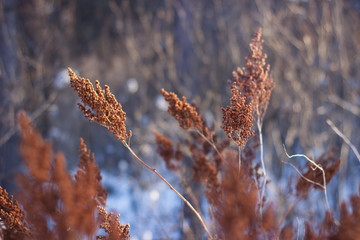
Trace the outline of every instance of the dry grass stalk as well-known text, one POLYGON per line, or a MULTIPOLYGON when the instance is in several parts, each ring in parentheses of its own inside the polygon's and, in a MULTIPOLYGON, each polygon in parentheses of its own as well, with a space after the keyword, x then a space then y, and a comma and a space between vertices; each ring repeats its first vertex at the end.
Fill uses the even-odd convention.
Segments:
MULTIPOLYGON (((79 104, 80 109, 89 121, 94 121, 103 126, 104 126, 117 137, 130 152, 140 164, 152 171, 163 181, 184 201, 197 217, 201 223, 209 238, 213 239, 203 219, 200 214, 185 197, 176 190, 157 170, 146 163, 136 154, 130 146, 127 140, 131 135, 131 130, 128 134, 126 131, 125 116, 125 112, 123 112, 121 104, 117 102, 109 87, 105 85, 105 95, 97 80, 96 82, 96 91, 89 79, 79 77, 69 68, 68 68, 70 79, 70 85, 77 93, 84 105, 79 104), (85 105, 90 106, 90 109, 86 109, 85 105), (114 116, 110 115, 114 114, 114 116)), ((186 118, 183 123, 185 127, 200 126, 201 118, 197 117, 193 116, 183 116, 186 118)), ((188 105, 182 105, 187 109, 188 105)), ((189 107, 189 111, 193 111, 193 109, 189 107)))
POLYGON ((359 161, 360 163, 360 154, 355 146, 351 143, 350 139, 341 132, 330 119, 327 119, 326 122, 338 136, 342 138, 350 147, 353 151, 355 155, 359 161))
MULTIPOLYGON (((267 55, 263 53, 263 48, 262 31, 260 27, 249 45, 251 52, 251 54, 245 59, 247 67, 243 68, 238 67, 233 73, 233 81, 231 85, 231 90, 232 96, 231 101, 231 105, 224 109, 223 110, 223 128, 227 134, 227 136, 231 139, 238 145, 239 153, 239 170, 241 165, 241 161, 240 156, 241 148, 246 142, 248 137, 252 135, 251 130, 253 120, 251 116, 255 116, 260 140, 260 156, 264 179, 261 194, 261 200, 265 193, 265 187, 267 180, 267 176, 264 158, 262 127, 263 121, 274 85, 273 79, 269 75, 270 69, 270 65, 266 65, 266 61, 267 55)), ((262 212, 262 207, 260 207, 260 212, 262 212)))

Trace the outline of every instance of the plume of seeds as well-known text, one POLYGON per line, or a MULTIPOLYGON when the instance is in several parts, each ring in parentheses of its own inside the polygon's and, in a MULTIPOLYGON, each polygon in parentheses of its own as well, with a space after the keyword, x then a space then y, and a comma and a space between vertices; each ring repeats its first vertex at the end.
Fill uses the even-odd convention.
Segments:
POLYGON ((232 96, 230 100, 230 105, 225 108, 222 108, 223 116, 223 125, 221 126, 229 138, 233 140, 239 147, 244 146, 247 141, 249 137, 254 135, 253 131, 251 130, 253 125, 252 104, 246 104, 246 97, 242 96, 239 90, 233 85, 231 89, 232 96))
POLYGON ((117 101, 115 97, 111 92, 109 86, 105 85, 105 90, 102 89, 98 81, 95 82, 95 88, 89 79, 83 78, 78 76, 73 72, 71 68, 68 68, 70 79, 70 85, 77 93, 84 104, 78 103, 79 108, 83 113, 86 118, 90 121, 96 122, 105 127, 117 137, 120 141, 125 141, 132 135, 131 131, 127 132, 125 123, 126 119, 126 113, 122 109, 122 105, 117 101), (89 108, 85 107, 88 106, 89 108))
POLYGON ((254 110, 254 114, 261 122, 267 109, 271 94, 274 87, 273 79, 269 75, 270 69, 270 65, 266 65, 266 61, 267 55, 263 51, 262 31, 260 27, 249 45, 251 52, 251 54, 245 59, 246 63, 246 67, 242 69, 238 67, 233 73, 233 81, 232 85, 238 88, 246 98, 246 103, 252 103, 254 110))
POLYGON ((191 129, 189 128, 194 128, 200 131, 204 130, 203 129, 203 122, 200 114, 198 113, 196 108, 188 103, 186 99, 187 98, 183 96, 181 100, 178 97, 175 93, 171 92, 167 92, 166 90, 162 89, 161 88, 161 92, 163 95, 165 100, 169 103, 168 112, 171 115, 179 122, 180 127, 181 127, 186 130, 191 129))

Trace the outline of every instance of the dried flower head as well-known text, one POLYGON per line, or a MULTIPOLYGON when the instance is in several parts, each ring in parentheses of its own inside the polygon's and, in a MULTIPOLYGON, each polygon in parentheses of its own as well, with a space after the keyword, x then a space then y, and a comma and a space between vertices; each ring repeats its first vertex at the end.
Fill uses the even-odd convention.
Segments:
POLYGON ((236 87, 232 86, 231 90, 232 96, 230 100, 232 106, 227 106, 226 108, 222 108, 223 116, 223 123, 221 128, 223 128, 229 138, 233 140, 238 146, 244 146, 248 138, 254 134, 251 129, 253 125, 252 105, 251 103, 247 104, 246 99, 236 87))
POLYGON ((157 151, 161 157, 162 157, 166 164, 166 167, 170 170, 175 171, 179 170, 179 161, 181 161, 182 157, 182 152, 180 149, 179 145, 178 145, 176 150, 175 151, 171 140, 166 137, 158 132, 157 131, 153 131, 154 134, 156 138, 157 147, 157 151))
POLYGON ((54 153, 50 143, 44 141, 32 124, 24 112, 18 113, 21 129, 21 151, 25 164, 29 171, 22 174, 19 177, 20 188, 19 193, 19 199, 26 213, 26 219, 29 224, 33 239, 78 239, 87 238, 92 239, 97 231, 97 219, 95 214, 97 205, 101 204, 105 204, 106 197, 106 193, 100 182, 101 177, 93 156, 87 149, 83 141, 80 142, 81 160, 75 178, 70 175, 67 170, 64 155, 60 153, 54 153))
POLYGON ((0 186, 0 226, 3 230, 4 239, 16 240, 20 239, 24 239, 31 234, 24 220, 24 214, 21 209, 17 201, 13 199, 13 197, 8 195, 7 191, 0 186))
POLYGON ((219 200, 220 184, 217 177, 219 171, 215 163, 211 163, 204 153, 193 147, 191 150, 191 154, 192 158, 195 163, 192 167, 193 171, 194 180, 205 184, 205 193, 209 203, 213 206, 217 206, 219 204, 219 200))
POLYGON ((118 219, 120 215, 119 214, 115 215, 114 213, 110 213, 108 214, 106 210, 102 207, 98 206, 98 210, 100 215, 101 221, 100 228, 104 229, 105 231, 108 235, 107 236, 101 235, 97 236, 97 239, 108 240, 129 240, 130 238, 129 232, 130 226, 129 224, 123 225, 121 224, 118 219))
POLYGON ((50 143, 43 140, 41 136, 33 127, 31 123, 30 119, 25 112, 21 111, 18 115, 19 124, 22 132, 21 137, 21 142, 20 151, 22 156, 27 156, 23 158, 26 165, 29 171, 31 176, 33 176, 34 180, 38 182, 41 182, 49 180, 50 176, 49 172, 51 168, 51 161, 49 161, 53 154, 52 148, 50 143))
POLYGON ((94 155, 87 147, 83 139, 80 137, 80 160, 75 178, 76 182, 80 183, 78 185, 80 188, 82 184, 80 182, 89 184, 93 188, 88 188, 88 196, 96 196, 97 204, 106 205, 107 194, 106 189, 102 186, 101 182, 102 178, 97 164, 96 164, 94 155))
POLYGON ((166 101, 169 103, 168 112, 171 115, 179 122, 180 127, 181 127, 186 130, 192 128, 194 128, 202 132, 204 124, 200 114, 197 111, 196 107, 193 106, 189 104, 184 96, 183 96, 181 101, 176 94, 172 92, 167 92, 166 90, 162 89, 161 88, 161 93, 162 93, 166 101))
POLYGON ((269 75, 270 69, 270 65, 266 65, 266 61, 267 55, 263 53, 263 41, 261 38, 263 32, 260 27, 249 45, 251 53, 246 59, 246 69, 237 68, 233 73, 233 85, 237 87, 243 94, 246 98, 247 103, 251 102, 254 109, 254 114, 262 121, 267 108, 274 85, 273 79, 269 75))
POLYGON ((77 93, 83 104, 78 104, 79 108, 83 113, 86 118, 90 121, 94 121, 107 128, 111 132, 119 139, 122 141, 126 141, 131 135, 131 131, 127 132, 125 123, 126 119, 126 113, 122 109, 122 105, 117 101, 115 97, 111 92, 109 86, 105 85, 105 90, 103 90, 97 80, 95 84, 95 89, 89 79, 84 78, 77 76, 69 67, 68 69, 70 80, 70 85, 77 93), (89 105, 89 109, 85 108, 89 105))

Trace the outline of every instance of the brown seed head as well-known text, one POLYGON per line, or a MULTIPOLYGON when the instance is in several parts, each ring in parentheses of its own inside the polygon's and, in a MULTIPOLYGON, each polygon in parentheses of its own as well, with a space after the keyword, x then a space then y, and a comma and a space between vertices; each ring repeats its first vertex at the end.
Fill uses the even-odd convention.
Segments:
POLYGON ((270 69, 270 65, 266 65, 266 61, 267 55, 263 51, 263 41, 261 38, 263 32, 260 27, 249 45, 251 53, 246 59, 246 68, 242 69, 238 67, 233 73, 233 84, 239 88, 246 98, 246 103, 252 102, 254 109, 254 114, 262 121, 267 108, 274 85, 273 79, 269 75, 270 69))
POLYGON ((83 104, 78 104, 79 108, 83 113, 86 118, 90 121, 96 122, 105 127, 116 136, 120 140, 124 141, 131 136, 131 131, 127 132, 125 123, 126 119, 126 113, 122 109, 122 105, 117 101, 115 97, 111 92, 109 86, 105 85, 105 90, 103 90, 97 80, 95 84, 95 89, 89 79, 84 78, 77 76, 69 67, 68 69, 70 80, 70 85, 77 93, 83 104), (89 105, 89 109, 85 108, 89 105))
POLYGON ((244 146, 247 141, 249 137, 255 135, 251 129, 253 125, 252 104, 246 104, 246 97, 242 96, 239 90, 233 85, 231 90, 232 96, 230 100, 232 106, 227 106, 226 108, 222 108, 223 116, 223 125, 221 126, 224 130, 229 138, 233 140, 238 146, 244 146))
POLYGON ((25 239, 30 236, 30 232, 28 227, 24 219, 24 214, 20 207, 18 202, 8 195, 7 191, 0 186, 0 222, 3 228, 4 239, 25 239))
POLYGON ((122 225, 118 219, 120 215, 119 214, 115 215, 114 213, 110 213, 108 214, 106 210, 103 207, 97 206, 101 220, 100 228, 104 229, 107 234, 107 236, 101 235, 97 236, 97 239, 112 240, 129 240, 130 238, 129 232, 130 226, 131 225, 125 224, 127 225, 122 225))
POLYGON ((203 122, 200 114, 198 113, 196 108, 187 102, 185 96, 184 98, 183 96, 181 101, 176 94, 172 92, 167 92, 166 90, 162 89, 161 88, 161 92, 163 95, 165 100, 169 103, 168 112, 171 115, 179 122, 180 127, 181 127, 186 130, 192 128, 198 129, 198 130, 202 132, 203 130, 203 122))

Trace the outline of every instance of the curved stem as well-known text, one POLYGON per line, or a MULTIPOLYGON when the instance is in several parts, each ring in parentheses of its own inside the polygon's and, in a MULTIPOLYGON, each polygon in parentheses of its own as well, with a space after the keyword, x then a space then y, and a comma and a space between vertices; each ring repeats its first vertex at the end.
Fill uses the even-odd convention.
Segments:
POLYGON ((200 214, 185 197, 176 190, 157 170, 144 162, 141 158, 137 156, 137 155, 131 148, 127 143, 126 141, 122 141, 123 144, 130 152, 139 162, 139 163, 152 171, 163 181, 170 187, 170 189, 174 191, 188 206, 195 214, 201 223, 209 238, 209 239, 213 240, 213 239, 205 223, 200 214))

